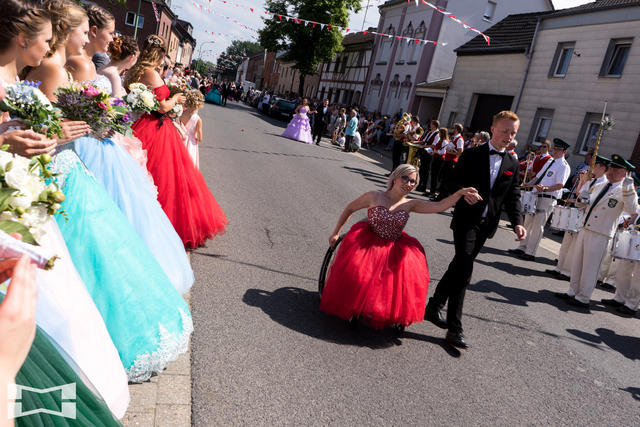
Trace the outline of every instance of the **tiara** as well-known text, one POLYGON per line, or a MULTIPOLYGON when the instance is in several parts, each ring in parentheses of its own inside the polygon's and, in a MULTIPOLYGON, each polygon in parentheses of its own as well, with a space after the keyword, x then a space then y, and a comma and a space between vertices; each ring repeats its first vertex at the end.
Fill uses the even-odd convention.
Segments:
POLYGON ((160 46, 164 46, 164 44, 163 40, 158 37, 152 37, 148 40, 149 44, 151 44, 160 46))

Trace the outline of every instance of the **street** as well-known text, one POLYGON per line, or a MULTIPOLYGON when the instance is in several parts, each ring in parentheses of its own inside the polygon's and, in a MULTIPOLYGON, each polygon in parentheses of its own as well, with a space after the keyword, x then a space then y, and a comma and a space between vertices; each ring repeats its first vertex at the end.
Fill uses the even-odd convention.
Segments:
MULTIPOLYGON (((230 101, 226 107, 208 104, 201 110, 205 139, 200 146, 200 167, 210 189, 231 222, 226 232, 191 255, 196 278, 191 300, 195 331, 192 340, 192 421, 195 426, 233 425, 640 425, 640 320, 621 317, 598 303, 589 314, 572 309, 552 293, 566 290, 568 283, 551 279, 545 272, 557 255, 541 248, 536 262, 526 262, 507 255, 506 250, 515 247, 513 232, 502 228, 479 255, 465 301, 463 324, 471 349, 460 352, 444 344, 444 332, 427 322, 409 326, 403 336, 397 339, 391 332, 352 328, 344 321, 326 316, 318 310, 317 278, 330 234, 344 206, 364 192, 385 187, 388 160, 377 153, 344 154, 324 140, 320 147, 278 137, 287 124, 259 115, 255 109, 230 101)), ((430 296, 453 255, 450 213, 427 215, 412 214, 405 230, 424 245, 431 275, 430 296)), ((591 300, 611 298, 613 294, 597 289, 591 300)), ((355 214, 342 231, 366 216, 365 210, 355 214)))

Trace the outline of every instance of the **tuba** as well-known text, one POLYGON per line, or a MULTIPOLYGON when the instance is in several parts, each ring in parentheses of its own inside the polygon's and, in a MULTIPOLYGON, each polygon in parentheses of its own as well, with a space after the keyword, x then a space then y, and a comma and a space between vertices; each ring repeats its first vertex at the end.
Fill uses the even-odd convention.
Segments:
POLYGON ((393 134, 394 139, 399 140, 404 140, 404 131, 405 127, 409 122, 410 124, 411 116, 409 113, 403 113, 402 117, 401 118, 396 124, 393 134))
POLYGON ((416 129, 409 132, 409 140, 407 144, 409 145, 409 151, 407 161, 407 163, 415 166, 419 168, 420 164, 420 159, 418 155, 420 149, 417 145, 424 134, 424 130, 420 125, 416 129))

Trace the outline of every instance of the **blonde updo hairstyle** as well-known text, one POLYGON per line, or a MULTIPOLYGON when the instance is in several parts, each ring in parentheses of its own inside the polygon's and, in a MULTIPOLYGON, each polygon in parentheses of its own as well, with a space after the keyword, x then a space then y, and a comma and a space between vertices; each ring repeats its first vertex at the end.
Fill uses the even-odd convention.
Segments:
POLYGON ((114 22, 115 20, 114 16, 110 12, 103 8, 97 5, 93 4, 88 4, 84 6, 84 7, 89 19, 89 26, 91 27, 95 26, 99 29, 101 29, 108 25, 110 22, 114 22))
POLYGON ((142 49, 136 63, 134 65, 126 74, 124 84, 126 90, 131 83, 139 82, 146 68, 155 68, 162 59, 163 61, 166 54, 166 50, 163 39, 155 35, 150 35, 144 42, 142 49))
POLYGON ((49 56, 53 55, 58 49, 64 45, 71 31, 82 25, 84 21, 88 19, 85 10, 72 1, 68 0, 49 0, 43 5, 51 16, 51 21, 53 29, 53 35, 49 44, 50 46, 49 56))
POLYGON ((415 186, 419 185, 419 176, 417 168, 415 166, 408 164, 401 164, 392 172, 388 178, 387 185, 387 191, 391 190, 393 187, 395 179, 412 173, 416 173, 416 182, 415 186))
POLYGON ((195 110, 199 109, 203 106, 204 102, 204 96, 199 90, 193 89, 185 92, 185 97, 186 99, 184 105, 185 108, 191 108, 195 110))
POLYGON ((2 0, 2 12, 0 15, 0 27, 2 30, 0 33, 0 52, 4 52, 11 47, 12 41, 17 36, 22 33, 28 41, 36 38, 50 20, 49 13, 40 6, 39 2, 24 0, 2 0))
POLYGON ((136 40, 131 37, 126 35, 120 36, 115 36, 112 42, 109 44, 108 53, 112 61, 116 62, 121 61, 129 57, 137 54, 139 50, 136 40))

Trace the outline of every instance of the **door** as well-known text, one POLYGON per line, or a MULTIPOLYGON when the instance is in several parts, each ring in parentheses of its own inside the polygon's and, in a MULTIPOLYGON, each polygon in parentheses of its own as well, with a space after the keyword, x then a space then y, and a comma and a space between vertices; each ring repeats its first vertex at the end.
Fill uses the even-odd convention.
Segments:
POLYGON ((513 102, 513 96, 492 95, 484 94, 478 94, 471 122, 469 126, 472 132, 483 131, 489 131, 492 123, 493 116, 499 112, 505 110, 510 110, 513 102))

